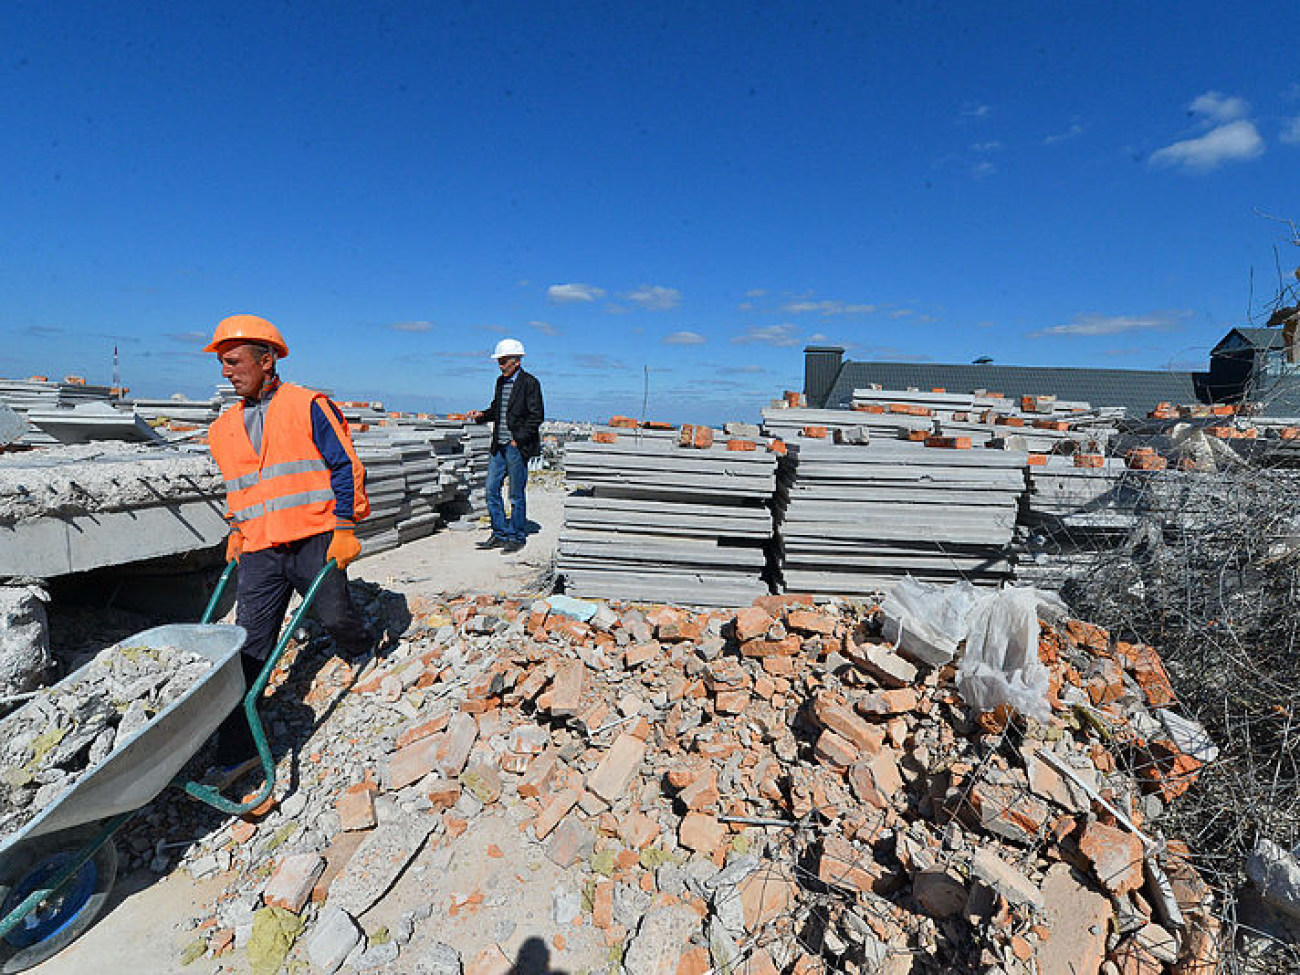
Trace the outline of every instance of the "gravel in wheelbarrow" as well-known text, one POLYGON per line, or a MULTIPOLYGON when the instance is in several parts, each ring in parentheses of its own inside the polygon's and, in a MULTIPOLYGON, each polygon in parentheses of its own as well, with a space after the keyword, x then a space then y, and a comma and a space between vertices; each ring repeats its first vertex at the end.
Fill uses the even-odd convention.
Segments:
POLYGON ((21 829, 89 770, 105 759, 172 702, 182 697, 214 667, 211 658, 181 647, 140 645, 127 640, 103 651, 68 679, 45 689, 0 722, 0 839, 21 829))

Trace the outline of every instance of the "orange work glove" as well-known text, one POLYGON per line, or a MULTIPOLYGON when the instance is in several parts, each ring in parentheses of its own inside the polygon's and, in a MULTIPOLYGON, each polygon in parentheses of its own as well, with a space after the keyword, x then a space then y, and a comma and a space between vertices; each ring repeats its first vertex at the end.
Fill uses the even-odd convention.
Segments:
POLYGON ((234 561, 237 562, 242 554, 244 545, 244 538, 241 532, 237 529, 231 531, 228 536, 226 550, 226 562, 234 561))
POLYGON ((334 558, 339 569, 344 569, 361 554, 361 543, 357 538, 354 530, 348 529, 335 529, 326 556, 326 561, 334 558))

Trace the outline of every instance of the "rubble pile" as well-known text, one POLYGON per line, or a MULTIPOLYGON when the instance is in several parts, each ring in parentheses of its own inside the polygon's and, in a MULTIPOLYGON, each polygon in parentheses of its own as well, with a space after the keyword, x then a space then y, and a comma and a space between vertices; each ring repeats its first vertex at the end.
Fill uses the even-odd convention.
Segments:
MULTIPOLYGON (((1300 683, 1300 619, 1293 609, 1300 582, 1300 562, 1296 558, 1300 497, 1295 470, 1249 466, 1209 476, 1195 472, 1163 472, 1149 477, 1144 494, 1146 513, 1128 541, 1113 551, 1098 553, 1064 590, 1079 612, 1133 638, 1158 645, 1176 684, 1182 706, 1206 725, 1223 754, 1203 775, 1203 785, 1170 810, 1173 828, 1199 848, 1216 851, 1215 886, 1226 891, 1239 890, 1259 847, 1268 841, 1290 852, 1300 843, 1300 747, 1294 736, 1295 693, 1300 683)), ((1258 931, 1290 931, 1283 939, 1297 944, 1292 924, 1279 922, 1276 911, 1248 912, 1240 905, 1243 933, 1253 939, 1258 931)), ((1300 950, 1293 949, 1290 971, 1300 969, 1300 950)), ((1283 905, 1282 918, 1295 913, 1297 907, 1283 905)))
MULTIPOLYGON (((896 647, 881 637, 882 611, 873 606, 789 595, 760 597, 741 611, 690 612, 667 604, 641 608, 554 598, 529 604, 483 597, 456 600, 422 613, 388 657, 360 664, 299 658, 267 703, 273 736, 296 736, 295 788, 247 817, 223 824, 180 856, 195 877, 224 877, 225 891, 195 923, 190 957, 246 952, 264 972, 305 961, 317 970, 501 972, 538 950, 557 970, 648 972, 1098 972, 1205 973, 1214 972, 1220 948, 1211 899, 1185 844, 1157 838, 1162 809, 1192 787, 1201 768, 1193 721, 1161 719, 1177 701, 1157 653, 1075 620, 1057 619, 1025 648, 1043 674, 1042 723, 1002 706, 981 713, 963 701, 963 659, 906 626, 896 647), (384 895, 406 872, 416 905, 380 925, 384 895)), ((165 872, 193 829, 183 818, 195 807, 158 804, 128 841, 138 861, 165 872)))
POLYGON ((40 691, 0 723, 0 837, 18 830, 76 782, 79 776, 103 760, 210 671, 212 662, 202 655, 176 647, 140 647, 127 643, 108 648, 64 681, 40 691))
POLYGON ((565 577, 568 591, 585 596, 669 601, 697 605, 740 606, 769 591, 775 510, 786 483, 786 465, 778 454, 751 439, 731 438, 722 443, 711 428, 685 425, 672 440, 601 431, 592 441, 568 444, 565 475, 570 485, 587 488, 571 492, 565 502, 565 525, 559 541, 557 570, 565 577))

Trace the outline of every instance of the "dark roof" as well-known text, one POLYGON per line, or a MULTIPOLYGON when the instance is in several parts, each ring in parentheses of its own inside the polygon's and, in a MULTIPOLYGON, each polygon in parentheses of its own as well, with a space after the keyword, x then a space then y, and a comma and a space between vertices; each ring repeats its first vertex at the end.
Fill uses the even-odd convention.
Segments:
POLYGON ((1282 330, 1277 328, 1266 328, 1238 327, 1229 331, 1212 350, 1212 354, 1223 350, 1226 344, 1235 346, 1239 343, 1233 342, 1234 337, 1238 337, 1247 344, 1256 349, 1264 349, 1268 350, 1284 348, 1284 336, 1282 330))
POLYGON ((1197 402, 1195 373, 1158 370, 1133 370, 1060 367, 1036 367, 885 362, 848 362, 844 364, 825 402, 826 408, 846 408, 851 404, 853 390, 877 384, 887 390, 903 390, 914 387, 926 391, 939 386, 951 393, 971 393, 979 389, 1015 397, 1023 395, 1054 395, 1060 400, 1085 401, 1094 406, 1125 406, 1130 416, 1144 416, 1159 403, 1188 404, 1197 402))

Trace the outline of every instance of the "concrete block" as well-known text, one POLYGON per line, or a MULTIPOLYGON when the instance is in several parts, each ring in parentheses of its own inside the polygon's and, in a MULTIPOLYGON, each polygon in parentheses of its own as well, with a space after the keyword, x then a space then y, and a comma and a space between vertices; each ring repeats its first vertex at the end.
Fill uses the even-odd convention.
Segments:
POLYGON ((320 912, 306 940, 306 952, 311 965, 328 974, 337 971, 362 938, 362 931, 353 918, 345 911, 328 903, 320 912))

